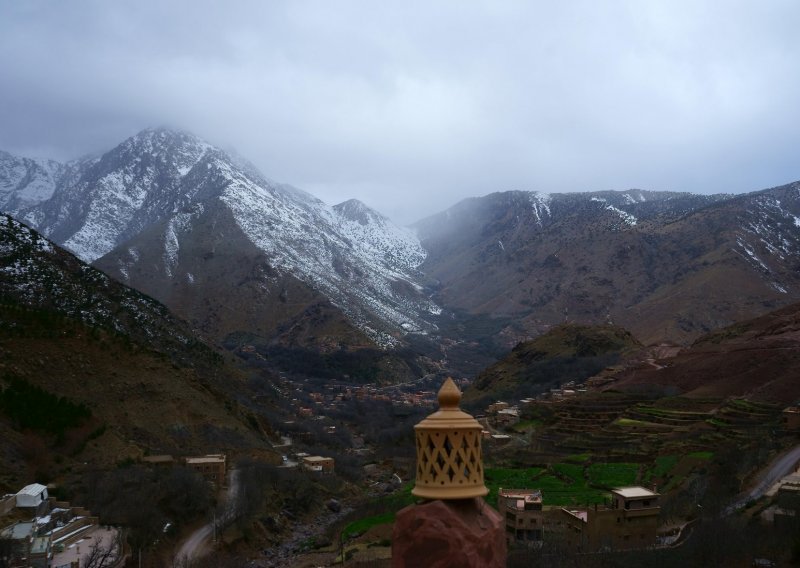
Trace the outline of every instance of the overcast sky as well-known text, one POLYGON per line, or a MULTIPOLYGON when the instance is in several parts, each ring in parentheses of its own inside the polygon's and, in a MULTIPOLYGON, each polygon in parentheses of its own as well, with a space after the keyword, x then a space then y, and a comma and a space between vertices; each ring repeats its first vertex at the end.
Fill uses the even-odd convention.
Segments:
POLYGON ((797 147, 800 136, 800 2, 785 0, 527 2, 345 1, 70 1, 0 0, 0 148, 16 154, 66 159, 105 151, 147 126, 174 125, 251 159, 267 177, 305 189, 332 204, 354 196, 404 224, 445 208, 466 197, 513 189, 555 192, 637 188, 711 193, 751 191, 800 179, 797 147))

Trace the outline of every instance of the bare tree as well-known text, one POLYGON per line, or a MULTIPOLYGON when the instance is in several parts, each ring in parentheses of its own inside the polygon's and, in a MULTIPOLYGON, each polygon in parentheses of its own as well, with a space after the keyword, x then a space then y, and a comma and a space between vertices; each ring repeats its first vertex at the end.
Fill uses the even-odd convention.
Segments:
POLYGON ((98 542, 91 546, 89 554, 84 557, 83 562, 83 568, 109 568, 117 563, 122 552, 123 546, 121 533, 117 532, 113 540, 108 545, 103 546, 98 542))
POLYGON ((15 541, 9 538, 0 537, 0 568, 9 568, 12 564, 12 560, 14 559, 15 553, 17 547, 15 541))

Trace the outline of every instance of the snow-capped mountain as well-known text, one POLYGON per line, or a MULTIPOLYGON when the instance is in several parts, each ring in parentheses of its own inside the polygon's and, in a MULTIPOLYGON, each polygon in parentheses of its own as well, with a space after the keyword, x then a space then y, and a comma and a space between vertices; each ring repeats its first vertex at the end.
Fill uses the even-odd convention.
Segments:
POLYGON ((50 198, 55 190, 57 185, 68 169, 67 166, 51 160, 41 160, 26 158, 19 158, 0 150, 0 210, 17 213, 21 210, 35 205, 50 198))
POLYGON ((0 294, 12 303, 31 309, 56 313, 82 323, 88 327, 102 329, 131 337, 149 347, 168 354, 179 353, 181 357, 189 355, 197 340, 183 322, 175 318, 163 305, 144 295, 123 285, 81 261, 68 252, 53 244, 37 232, 7 215, 0 213, 0 294))
POLYGON ((635 190, 546 195, 522 191, 496 193, 462 202, 448 210, 415 224, 427 256, 420 269, 442 284, 435 300, 444 307, 507 320, 512 341, 535 335, 560 322, 604 323, 610 321, 623 325, 643 341, 683 341, 800 299, 800 182, 789 185, 743 195, 703 195, 635 190))
MULTIPOLYGON (((235 223, 245 240, 259 250, 271 272, 261 284, 265 294, 284 276, 290 276, 326 297, 372 339, 382 345, 392 344, 399 333, 433 329, 429 317, 440 309, 424 295, 416 269, 426 256, 412 231, 398 227, 363 204, 349 202, 335 208, 296 188, 270 181, 239 157, 233 157, 190 134, 162 129, 143 131, 100 157, 66 165, 50 164, 47 191, 41 190, 36 195, 51 195, 25 207, 9 208, 14 214, 86 261, 93 262, 107 255, 115 261, 111 267, 107 258, 99 263, 127 282, 163 300, 163 292, 130 280, 143 256, 152 257, 153 253, 142 250, 144 234, 150 247, 159 241, 160 253, 155 268, 168 280, 192 283, 195 274, 178 268, 195 264, 185 257, 185 250, 199 233, 200 221, 221 214, 235 223)), ((32 193, 35 187, 24 183, 18 167, 10 167, 2 182, 12 196, 6 202, 32 193)))
POLYGON ((446 338, 483 340, 492 353, 565 320, 593 323, 613 322, 628 327, 644 342, 665 339, 686 341, 714 329, 800 299, 800 183, 738 196, 631 190, 562 194, 510 191, 467 200, 408 229, 397 226, 359 201, 351 200, 332 207, 301 190, 269 180, 251 165, 187 133, 158 129, 141 132, 105 154, 65 164, 0 155, 0 206, 102 270, 165 303, 209 336, 219 340, 250 334, 286 345, 313 345, 327 351, 369 345, 392 345, 409 332, 433 331, 446 338))

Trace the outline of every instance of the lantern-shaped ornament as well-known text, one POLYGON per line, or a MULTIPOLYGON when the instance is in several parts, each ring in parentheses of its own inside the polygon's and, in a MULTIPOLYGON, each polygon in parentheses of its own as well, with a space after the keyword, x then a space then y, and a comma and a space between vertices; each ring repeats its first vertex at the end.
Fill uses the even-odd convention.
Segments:
POLYGON ((468 499, 487 495, 488 490, 484 484, 484 476, 481 452, 481 425, 470 415, 458 409, 462 393, 449 377, 438 392, 440 410, 432 414, 415 426, 417 461, 416 482, 412 494, 418 497, 434 500, 468 499))

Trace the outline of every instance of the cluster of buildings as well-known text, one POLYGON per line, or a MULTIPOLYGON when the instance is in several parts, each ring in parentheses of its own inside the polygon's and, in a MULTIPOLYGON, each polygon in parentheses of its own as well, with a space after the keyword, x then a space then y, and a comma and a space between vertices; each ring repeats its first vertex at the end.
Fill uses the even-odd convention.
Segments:
POLYGON ((489 424, 496 428, 503 428, 510 427, 519 422, 520 416, 520 412, 519 407, 510 405, 508 402, 498 401, 489 405, 486 410, 486 414, 489 424))
POLYGON ((79 507, 72 507, 69 503, 57 501, 48 495, 47 486, 35 483, 23 488, 15 494, 4 495, 0 501, 0 517, 6 516, 18 519, 0 530, 0 538, 10 542, 10 549, 5 551, 0 561, 10 568, 82 568, 85 564, 86 558, 101 549, 107 552, 111 563, 105 566, 117 566, 123 563, 123 553, 116 528, 100 527, 98 518, 91 515, 89 511, 79 507))
POLYGON ((160 455, 146 456, 142 458, 142 462, 160 466, 171 466, 181 464, 201 474, 205 480, 212 484, 215 488, 219 488, 225 485, 227 467, 225 454, 208 454, 201 456, 191 456, 180 458, 175 458, 170 455, 160 455))
POLYGON ((520 418, 521 409, 528 405, 545 402, 559 402, 571 399, 580 394, 587 393, 586 385, 578 385, 573 381, 569 381, 557 388, 553 388, 546 392, 542 393, 534 398, 529 398, 521 399, 517 405, 512 405, 508 402, 498 401, 491 404, 487 407, 485 413, 491 425, 497 428, 500 428, 512 426, 518 422, 520 418))
POLYGON ((500 489, 498 496, 498 510, 505 520, 507 540, 510 545, 540 546, 546 539, 556 541, 571 549, 583 552, 645 548, 655 546, 660 513, 659 494, 642 487, 634 486, 612 489, 610 504, 582 509, 553 507, 545 511, 542 505, 542 494, 540 490, 524 489, 500 489))
POLYGON ((300 418, 311 418, 320 415, 327 410, 335 410, 345 402, 354 401, 366 402, 375 401, 389 402, 394 405, 407 407, 434 406, 436 399, 436 393, 432 390, 408 390, 398 387, 380 387, 372 385, 353 385, 329 384, 321 391, 307 393, 309 403, 302 405, 298 399, 292 399, 297 405, 297 413, 300 418))

